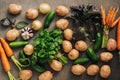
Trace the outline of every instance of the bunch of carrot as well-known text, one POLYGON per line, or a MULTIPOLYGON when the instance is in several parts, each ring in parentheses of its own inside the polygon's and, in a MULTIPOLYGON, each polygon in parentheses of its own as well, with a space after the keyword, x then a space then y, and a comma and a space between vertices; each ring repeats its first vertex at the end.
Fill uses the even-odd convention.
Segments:
POLYGON ((8 75, 10 80, 16 80, 16 78, 11 74, 10 70, 11 70, 9 61, 8 60, 4 50, 0 42, 0 55, 3 68, 5 71, 5 73, 6 71, 8 75))
POLYGON ((102 5, 100 9, 101 10, 102 22, 102 23, 104 26, 103 34, 102 43, 102 48, 106 48, 106 45, 108 40, 109 28, 114 28, 114 27, 118 22, 120 18, 119 16, 115 21, 116 16, 118 12, 119 8, 116 8, 110 7, 106 16, 105 11, 105 10, 102 5))

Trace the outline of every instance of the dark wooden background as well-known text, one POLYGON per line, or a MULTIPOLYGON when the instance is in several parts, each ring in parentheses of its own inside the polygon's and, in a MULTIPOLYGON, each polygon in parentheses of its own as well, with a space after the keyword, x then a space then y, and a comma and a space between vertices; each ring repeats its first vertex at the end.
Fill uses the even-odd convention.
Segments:
MULTIPOLYGON (((29 22, 31 25, 30 21, 31 22, 34 20, 29 20, 25 18, 25 13, 28 8, 34 8, 38 9, 40 3, 42 2, 46 2, 50 4, 52 8, 52 10, 54 10, 56 6, 61 5, 63 5, 69 8, 70 6, 75 5, 86 4, 91 3, 97 6, 98 7, 100 7, 101 3, 106 9, 107 11, 110 6, 119 6, 120 8, 120 0, 0 0, 0 19, 5 18, 3 17, 8 17, 12 19, 16 19, 17 21, 18 22, 23 20, 29 22), (14 3, 22 5, 23 8, 22 13, 16 16, 11 15, 7 13, 7 8, 10 3, 14 3)), ((54 74, 54 76, 53 80, 106 80, 104 79, 100 78, 99 74, 95 76, 91 77, 92 76, 88 76, 85 72, 82 76, 77 76, 73 75, 70 71, 71 65, 72 67, 72 63, 70 60, 69 63, 63 67, 62 71, 60 72, 55 72, 51 70, 54 74)), ((100 62, 98 63, 99 67, 104 64, 106 64, 110 65, 110 66, 112 70, 111 76, 107 80, 120 80, 120 63, 118 61, 118 55, 117 51, 112 53, 114 54, 114 57, 112 61, 108 63, 104 63, 100 62)), ((16 67, 10 59, 9 59, 11 66, 11 70, 12 74, 16 76, 17 78, 19 74, 19 73, 18 69, 16 67)), ((0 80, 8 80, 8 75, 7 77, 6 71, 5 73, 1 65, 1 61, 0 63, 0 80)), ((7 31, 11 28, 7 28, 0 26, 0 37, 5 37, 5 35, 6 31, 7 31)), ((31 80, 37 80, 39 75, 41 74, 35 71, 33 71, 33 76, 31 80)), ((115 28, 111 30, 110 33, 109 37, 115 38, 116 34, 115 32, 116 28, 115 28)), ((45 16, 41 14, 40 15, 39 13, 39 17, 37 19, 42 21, 43 23, 45 16)), ((15 57, 18 57, 18 51, 21 49, 14 49, 14 53, 15 57)), ((50 29, 53 29, 55 25, 55 21, 58 17, 53 21, 53 22, 51 26, 50 25, 50 29)), ((87 69, 87 67, 88 65, 92 63, 89 63, 85 65, 87 69)), ((120 16, 120 10, 118 14, 117 16, 120 16)), ((32 44, 32 39, 31 42, 32 44)), ((83 54, 82 52, 81 55, 83 54)))

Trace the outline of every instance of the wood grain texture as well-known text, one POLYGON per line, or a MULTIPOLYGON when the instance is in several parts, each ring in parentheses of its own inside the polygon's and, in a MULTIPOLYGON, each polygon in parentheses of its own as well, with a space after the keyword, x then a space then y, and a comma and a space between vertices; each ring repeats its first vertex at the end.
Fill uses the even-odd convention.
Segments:
MULTIPOLYGON (((101 6, 99 5, 103 5, 107 11, 108 9, 111 5, 115 6, 119 6, 120 8, 120 0, 0 0, 0 19, 5 18, 3 17, 8 17, 13 20, 14 19, 18 20, 16 21, 18 22, 23 20, 29 22, 31 26, 31 22, 34 20, 30 20, 26 19, 25 14, 25 13, 28 8, 34 8, 38 9, 40 3, 42 2, 46 2, 50 4, 52 8, 52 10, 55 10, 56 6, 61 5, 63 5, 69 8, 70 6, 75 5, 86 4, 91 3, 99 7, 101 6), (14 3, 22 5, 23 9, 21 13, 21 14, 15 16, 8 14, 7 10, 8 4, 11 4, 9 3, 14 3)), ((100 77, 98 73, 98 75, 93 77, 89 76, 85 73, 81 76, 76 76, 72 74, 70 70, 72 65, 72 63, 73 62, 69 61, 69 64, 65 65, 62 70, 61 72, 56 72, 52 71, 49 67, 48 70, 50 70, 54 73, 54 77, 53 80, 105 80, 101 78, 100 77)), ((110 76, 109 80, 120 80, 120 63, 118 63, 118 56, 117 52, 114 52, 114 56, 113 60, 109 63, 105 63, 99 62, 98 64, 100 68, 101 66, 101 65, 105 64, 109 64, 111 66, 112 72, 111 76, 110 76)), ((0 80, 8 80, 8 76, 7 75, 3 70, 1 65, 1 61, 0 63, 0 80)), ((18 70, 11 60, 10 59, 10 63, 12 67, 11 71, 17 78, 19 74, 18 70)), ((9 27, 7 28, 0 26, 0 37, 5 37, 5 33, 10 29, 9 27)), ((31 80, 38 80, 38 76, 41 74, 35 71, 33 71, 33 76, 31 80)), ((116 28, 112 29, 114 30, 111 30, 110 34, 112 34, 108 37, 115 38, 115 34, 116 34, 115 30, 116 28)), ((39 17, 37 19, 42 21, 43 22, 45 18, 45 16, 41 14, 39 14, 39 17)), ((58 18, 59 17, 55 18, 53 23, 51 24, 50 29, 53 29, 55 25, 55 23, 54 23, 58 18)), ((15 57, 18 57, 18 53, 20 49, 15 49, 14 51, 15 57)), ((88 65, 92 63, 89 63, 85 65, 86 69, 88 65)), ((120 16, 120 12, 119 10, 118 14, 119 13, 117 16, 120 16)), ((81 55, 85 55, 83 54, 81 53, 81 55)), ((32 44, 32 39, 31 42, 32 44)))

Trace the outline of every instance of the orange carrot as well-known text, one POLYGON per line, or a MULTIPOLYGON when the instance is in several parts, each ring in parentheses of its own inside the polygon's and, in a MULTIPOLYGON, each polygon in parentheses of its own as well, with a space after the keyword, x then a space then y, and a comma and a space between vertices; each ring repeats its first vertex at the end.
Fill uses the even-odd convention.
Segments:
POLYGON ((120 17, 118 17, 110 26, 110 28, 112 28, 117 24, 120 19, 120 17))
POLYGON ((2 44, 2 45, 4 48, 7 56, 10 57, 13 55, 13 51, 12 50, 8 44, 5 40, 6 39, 0 38, 0 40, 2 44))
POLYGON ((104 26, 106 24, 105 17, 106 19, 105 14, 105 10, 101 4, 101 9, 100 7, 102 18, 102 22, 104 26))
POLYGON ((1 56, 1 60, 3 67, 6 72, 9 71, 10 71, 10 65, 8 60, 6 56, 3 48, 1 44, 0 45, 0 50, 1 56))
POLYGON ((120 50, 120 20, 118 21, 117 34, 117 49, 120 50))
POLYGON ((108 26, 108 21, 109 21, 112 9, 112 7, 110 7, 110 10, 109 8, 108 13, 106 17, 106 23, 108 26))
POLYGON ((23 65, 14 57, 13 52, 13 51, 5 40, 4 38, 0 38, 1 43, 5 51, 7 56, 11 58, 12 60, 16 65, 21 72, 21 68, 23 65))

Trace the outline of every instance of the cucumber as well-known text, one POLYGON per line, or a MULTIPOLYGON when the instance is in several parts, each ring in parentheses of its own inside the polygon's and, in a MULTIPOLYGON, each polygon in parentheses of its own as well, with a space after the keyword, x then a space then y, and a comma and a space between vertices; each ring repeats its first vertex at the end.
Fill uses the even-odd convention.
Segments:
POLYGON ((86 63, 90 61, 89 58, 85 57, 82 57, 77 59, 72 63, 75 64, 82 64, 86 63))

